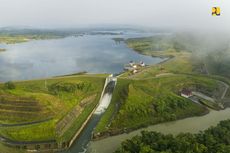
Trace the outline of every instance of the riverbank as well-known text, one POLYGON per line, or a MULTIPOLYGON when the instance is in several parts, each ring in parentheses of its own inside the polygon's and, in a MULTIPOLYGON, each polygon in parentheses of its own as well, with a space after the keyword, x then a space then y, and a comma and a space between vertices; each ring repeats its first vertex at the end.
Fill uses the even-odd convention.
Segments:
MULTIPOLYGON (((168 59, 160 63, 144 68, 138 73, 130 75, 127 71, 120 75, 117 87, 119 89, 115 89, 114 96, 110 106, 101 119, 94 132, 93 136, 93 140, 100 140, 112 136, 130 132, 140 128, 147 127, 156 124, 162 123, 162 118, 164 118, 166 112, 169 112, 167 108, 170 100, 174 103, 168 107, 174 109, 163 121, 164 122, 172 120, 178 120, 189 117, 196 116, 200 116, 208 114, 208 111, 202 111, 195 115, 193 113, 197 111, 196 109, 192 109, 180 115, 177 114, 179 108, 174 106, 176 101, 178 101, 177 97, 169 98, 171 94, 179 95, 181 89, 185 88, 202 89, 202 92, 206 93, 209 95, 218 95, 220 104, 222 101, 222 95, 218 94, 223 90, 219 88, 216 93, 218 79, 211 79, 214 77, 206 75, 205 71, 198 69, 197 63, 191 59, 191 52, 183 50, 176 50, 170 47, 165 50, 159 51, 149 50, 155 47, 149 47, 145 50, 145 46, 151 46, 153 42, 150 40, 153 38, 135 38, 126 40, 127 45, 138 53, 150 56, 154 56, 167 57, 168 59), (181 79, 181 75, 191 79, 190 81, 181 79), (165 104, 160 106, 162 110, 160 110, 156 103, 164 103, 165 104), (142 85, 132 85, 139 81, 142 85), (158 97, 158 99, 151 99, 152 94, 154 97, 158 97), (150 121, 149 118, 155 118, 155 121, 150 121), (162 97, 167 97, 166 99, 162 100, 162 97), (154 113, 148 111, 153 109, 154 113), (154 116, 155 112, 160 114, 154 116), (144 104, 147 108, 142 108, 144 104), (150 103, 146 102, 149 98, 150 103), (165 74, 174 74, 172 75, 163 75, 165 74), (157 120, 160 116, 161 120, 157 120), (177 80, 173 78, 179 78, 177 80), (157 88, 154 90, 151 88, 157 88), (161 92, 158 95, 157 92, 161 92), (162 111, 161 114, 159 112, 162 111)), ((192 101, 187 102, 192 104, 192 101)))
POLYGON ((54 39, 58 39, 65 38, 61 36, 49 35, 30 35, 14 36, 4 36, 0 35, 0 44, 14 44, 28 42, 34 40, 45 40, 54 39))
POLYGON ((230 118, 230 108, 220 111, 215 111, 213 110, 209 113, 203 116, 196 117, 192 117, 180 120, 168 122, 150 126, 146 128, 142 128, 138 130, 132 132, 106 138, 101 140, 95 141, 91 141, 89 145, 87 153, 104 153, 113 152, 120 146, 121 142, 127 139, 129 139, 137 135, 140 135, 141 131, 145 130, 149 131, 153 131, 160 132, 164 134, 171 134, 176 135, 180 133, 197 133, 206 129, 207 129, 212 126, 216 126, 220 121, 225 120, 230 118))
POLYGON ((3 52, 7 50, 5 49, 0 48, 0 52, 3 52))
MULTIPOLYGON (((127 133, 134 130, 145 127, 156 126, 159 124, 168 124, 164 122, 179 120, 187 117, 204 115, 208 113, 208 110, 180 96, 181 89, 186 88, 201 89, 211 95, 213 91, 219 89, 217 79, 211 79, 210 76, 198 75, 193 71, 195 67, 191 61, 191 53, 169 49, 166 51, 156 51, 153 53, 148 54, 152 56, 172 57, 167 60, 158 64, 145 68, 141 72, 131 76, 120 75, 118 81, 111 103, 95 129, 94 138, 96 139, 105 138, 105 137, 122 133, 127 133)), ((104 74, 98 76, 95 78, 84 74, 76 77, 74 76, 70 76, 58 77, 50 79, 37 80, 37 84, 31 84, 31 81, 22 81, 29 84, 25 86, 21 85, 20 88, 16 85, 16 89, 8 90, 5 92, 4 88, 0 93, 9 93, 15 96, 31 96, 37 98, 39 103, 50 109, 56 115, 59 113, 63 113, 62 116, 55 117, 55 120, 39 127, 34 126, 32 129, 26 127, 27 136, 23 135, 25 128, 7 130, 9 129, 4 129, 3 134, 7 134, 15 139, 28 139, 31 134, 36 130, 36 139, 41 139, 44 129, 48 129, 46 137, 54 138, 65 148, 69 143, 68 139, 75 134, 77 129, 79 129, 92 111, 91 110, 97 105, 98 99, 88 105, 85 105, 81 103, 83 99, 102 90, 101 86, 104 74), (67 116, 75 106, 82 105, 87 107, 86 113, 85 113, 73 122, 68 120, 62 123, 70 123, 74 125, 64 135, 64 137, 56 135, 58 129, 54 129, 56 123, 67 116), (50 104, 54 100, 59 107, 59 109, 53 108, 50 104)), ((96 123, 90 127, 90 133, 86 133, 91 139, 91 131, 94 127, 96 123)), ((79 142, 80 145, 84 141, 84 137, 79 142)), ((8 117, 1 119, 4 121, 8 117)), ((17 82, 18 85, 23 82, 17 82)), ((143 54, 147 55, 147 51, 143 54)), ((35 99, 29 99, 30 101, 35 99)), ((83 126, 87 129, 88 127, 83 126)))
MULTIPOLYGON (((93 133, 92 141, 98 141, 109 138, 109 137, 118 136, 124 134, 128 134, 136 131, 142 129, 147 129, 152 126, 160 124, 162 124, 170 122, 171 121, 167 121, 161 122, 159 120, 159 122, 151 124, 152 125, 142 125, 138 127, 133 128, 123 129, 113 131, 109 131, 98 133, 93 133)), ((188 116, 180 116, 176 119, 178 120, 187 119, 185 118, 194 117, 198 117, 206 115, 210 112, 209 109, 204 109, 206 110, 202 112, 196 116, 186 115, 188 116)))
POLYGON ((194 76, 178 74, 174 74, 175 75, 153 77, 151 78, 141 80, 141 79, 136 80, 121 78, 118 81, 117 88, 115 89, 112 101, 108 109, 105 113, 96 127, 94 132, 93 139, 97 140, 114 135, 129 132, 135 130, 139 128, 146 127, 151 125, 169 121, 176 120, 188 117, 195 116, 199 116, 204 115, 208 113, 208 109, 203 106, 193 102, 180 96, 181 89, 186 88, 196 88, 198 83, 201 89, 206 92, 209 91, 211 95, 217 89, 221 91, 221 89, 218 89, 219 83, 218 81, 205 76, 194 76))

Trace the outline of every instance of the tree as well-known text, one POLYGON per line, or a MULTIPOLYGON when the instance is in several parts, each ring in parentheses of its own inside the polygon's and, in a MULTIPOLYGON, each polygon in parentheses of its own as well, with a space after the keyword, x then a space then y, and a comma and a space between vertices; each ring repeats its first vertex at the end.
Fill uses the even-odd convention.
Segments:
POLYGON ((10 89, 11 90, 16 88, 15 84, 13 82, 9 81, 5 83, 4 86, 6 89, 10 89))
POLYGON ((140 136, 136 136, 129 140, 124 141, 120 149, 115 152, 118 153, 230 153, 230 145, 229 141, 230 133, 230 120, 225 121, 221 121, 216 127, 212 127, 204 131, 197 134, 183 133, 176 136, 170 135, 164 135, 160 133, 156 132, 142 131, 140 136))

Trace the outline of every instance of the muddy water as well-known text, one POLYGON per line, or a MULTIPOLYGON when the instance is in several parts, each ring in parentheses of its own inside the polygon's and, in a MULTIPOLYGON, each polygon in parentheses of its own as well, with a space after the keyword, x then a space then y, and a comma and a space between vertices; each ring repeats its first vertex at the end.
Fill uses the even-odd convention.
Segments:
POLYGON ((220 111, 215 111, 213 110, 208 114, 204 116, 187 118, 181 120, 164 123, 159 124, 151 126, 147 128, 143 128, 139 130, 134 131, 128 134, 123 134, 116 136, 110 137, 102 140, 96 141, 91 141, 88 147, 88 149, 87 153, 110 153, 114 151, 120 144, 123 140, 128 139, 138 134, 143 130, 155 131, 164 133, 165 134, 177 134, 181 132, 185 132, 196 133, 200 131, 216 125, 222 120, 230 119, 230 108, 220 111))

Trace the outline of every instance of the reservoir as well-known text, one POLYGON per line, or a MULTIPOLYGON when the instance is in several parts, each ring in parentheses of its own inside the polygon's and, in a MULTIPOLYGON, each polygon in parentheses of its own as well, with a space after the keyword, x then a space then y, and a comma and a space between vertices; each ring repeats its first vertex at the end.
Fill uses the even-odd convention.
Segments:
MULTIPOLYGON (((24 43, 6 45, 4 44, 0 44, 0 48, 4 48, 7 50, 0 53, 0 82, 12 80, 23 80, 41 78, 63 75, 85 71, 92 73, 118 73, 123 71, 124 64, 126 64, 131 60, 136 62, 143 61, 147 64, 157 64, 165 59, 141 55, 126 46, 124 42, 117 43, 112 38, 128 38, 149 36, 155 34, 149 34, 126 31, 119 35, 86 35, 78 37, 67 37, 62 39, 46 40, 36 40, 24 43)), ((200 131, 216 125, 222 120, 230 119, 230 108, 219 111, 212 110, 209 114, 203 116, 195 117, 154 125, 125 134, 110 137, 97 141, 90 141, 92 132, 99 120, 102 114, 94 114, 85 129, 69 150, 62 152, 65 153, 76 153, 80 152, 95 153, 109 153, 115 151, 125 139, 129 139, 138 134, 143 130, 155 131, 164 133, 165 134, 177 134, 181 132, 187 132, 196 133, 200 131)), ((111 96, 110 94, 106 94, 105 96, 111 96)))
POLYGON ((154 64, 164 60, 160 58, 141 55, 128 48, 124 42, 116 43, 112 38, 126 38, 141 37, 155 34, 148 34, 135 32, 125 31, 118 35, 102 35, 98 34, 90 35, 90 34, 77 37, 67 37, 62 39, 46 40, 35 40, 24 43, 12 44, 8 45, 0 44, 0 47, 6 49, 6 51, 0 53, 0 82, 14 80, 24 80, 49 77, 61 75, 71 74, 79 72, 86 71, 89 73, 111 73, 115 74, 123 71, 124 64, 126 64, 132 60, 136 62, 143 61, 148 64, 154 64))

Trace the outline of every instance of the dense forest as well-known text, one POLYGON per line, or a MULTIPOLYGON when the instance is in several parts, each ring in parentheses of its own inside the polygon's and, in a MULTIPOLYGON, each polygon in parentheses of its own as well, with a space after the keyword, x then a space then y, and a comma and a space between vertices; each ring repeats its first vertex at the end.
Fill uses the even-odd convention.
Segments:
POLYGON ((216 127, 212 127, 204 131, 197 134, 183 133, 176 136, 170 135, 172 134, 165 135, 155 132, 142 131, 140 136, 136 136, 129 140, 124 141, 119 149, 114 153, 230 153, 230 119, 225 121, 221 121, 216 127))

